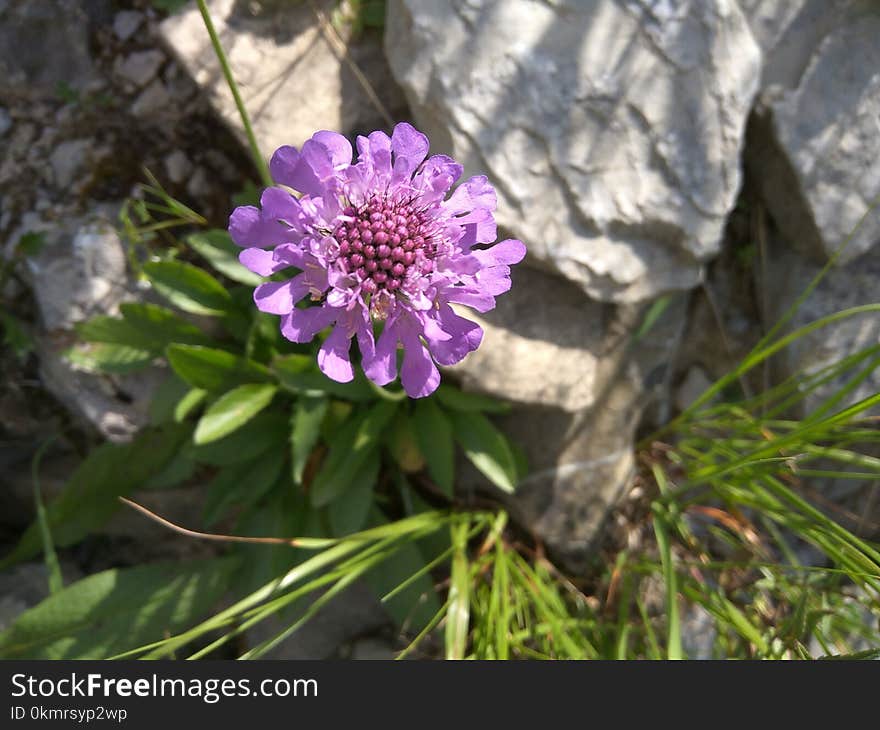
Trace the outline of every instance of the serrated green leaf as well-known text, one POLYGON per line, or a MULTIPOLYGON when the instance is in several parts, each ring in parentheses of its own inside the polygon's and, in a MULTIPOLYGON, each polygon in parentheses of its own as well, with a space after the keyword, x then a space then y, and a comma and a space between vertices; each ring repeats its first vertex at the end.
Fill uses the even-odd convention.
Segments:
POLYGON ((104 659, 161 638, 191 625, 207 613, 228 588, 236 562, 227 558, 184 563, 178 561, 105 571, 85 578, 52 595, 41 603, 21 614, 9 628, 0 634, 0 656, 4 659, 104 659))
POLYGON ((473 393, 465 393, 453 386, 441 384, 436 392, 436 397, 442 405, 449 409, 467 413, 474 412, 507 413, 510 409, 510 404, 484 395, 473 393))
POLYGON ((245 383, 264 382, 270 379, 270 373, 263 365, 226 351, 202 346, 173 344, 167 348, 166 353, 169 363, 176 373, 186 382, 193 387, 215 392, 245 383))
MULTIPOLYGON (((104 524, 120 506, 117 496, 126 496, 144 484, 150 478, 163 470, 189 435, 192 429, 187 425, 166 424, 159 428, 145 428, 129 444, 104 444, 91 452, 73 474, 58 497, 47 506, 47 518, 56 546, 63 547, 74 544, 104 524)), ((0 569, 21 560, 27 559, 39 553, 41 544, 38 526, 34 523, 27 528, 13 551, 0 562, 0 569)))
POLYGON ((126 346, 99 342, 69 349, 65 353, 66 358, 73 364, 84 369, 97 372, 126 373, 145 368, 152 363, 156 356, 152 352, 126 346))
POLYGON ((211 344, 211 338, 195 325, 185 320, 170 309, 151 303, 134 303, 130 302, 121 304, 120 308, 124 322, 133 328, 149 341, 153 343, 157 349, 162 350, 171 343, 201 345, 207 345, 211 344))
POLYGON ((426 461, 429 475, 448 497, 453 497, 455 476, 454 465, 454 445, 451 420, 436 404, 432 399, 421 399, 415 403, 412 420, 416 438, 426 461))
POLYGON ((246 384, 233 389, 222 396, 208 408, 199 421, 194 436, 194 443, 200 445, 215 441, 239 429, 270 403, 279 389, 274 384, 246 384))
POLYGON ((158 293, 178 308, 191 313, 205 315, 222 315, 230 309, 232 298, 223 285, 206 272, 190 264, 179 261, 148 262, 142 269, 158 293))
POLYGON ((213 229, 195 233, 186 238, 187 244, 209 262, 213 268, 231 280, 253 287, 263 283, 264 279, 258 275, 252 272, 239 262, 238 256, 243 249, 237 246, 232 240, 228 232, 221 229, 213 229))
POLYGON ((304 470, 310 456, 321 434, 321 425, 327 412, 328 402, 325 398, 302 396, 295 404, 291 420, 291 474, 295 483, 301 483, 304 470))
POLYGON ((389 423, 398 405, 388 401, 380 401, 365 413, 353 418, 338 431, 329 442, 329 451, 326 459, 311 485, 310 495, 313 506, 320 507, 328 504, 345 491, 353 482, 355 476, 367 461, 373 451, 378 448, 383 429, 389 423))
POLYGON ((462 448, 468 458, 487 478, 504 491, 513 493, 518 479, 516 459, 505 436, 481 413, 465 413, 459 412, 451 414, 454 438, 462 448))
POLYGON ((328 505, 327 510, 332 532, 336 536, 343 536, 356 532, 364 527, 373 502, 374 490, 378 477, 380 465, 380 459, 378 451, 372 451, 361 467, 353 476, 352 481, 345 490, 344 497, 333 501, 328 505))
POLYGON ((357 373, 353 381, 346 383, 340 383, 329 378, 319 371, 313 358, 302 355, 290 355, 275 358, 272 363, 272 369, 283 388, 295 393, 315 396, 327 395, 358 402, 367 402, 376 400, 377 396, 361 373, 357 373))

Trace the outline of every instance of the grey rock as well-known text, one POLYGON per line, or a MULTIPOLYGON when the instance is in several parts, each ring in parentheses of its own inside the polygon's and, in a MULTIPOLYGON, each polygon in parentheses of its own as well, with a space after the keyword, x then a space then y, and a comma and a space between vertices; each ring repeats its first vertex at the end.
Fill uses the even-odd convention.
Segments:
POLYGON ((684 654, 689 660, 708 660, 717 658, 714 645, 718 635, 715 618, 699 604, 685 603, 682 608, 680 620, 681 643, 684 654))
MULTIPOLYGON (((374 632, 388 625, 389 619, 382 606, 368 587, 364 583, 357 582, 329 602, 301 628, 265 655, 265 659, 325 659, 333 657, 340 647, 362 635, 374 632)), ((299 606, 299 610, 282 616, 274 616, 258 624, 247 632, 248 643, 252 647, 276 635, 296 620, 304 608, 299 606)), ((317 597, 313 593, 306 601, 313 601, 317 597)))
POLYGON ((113 27, 114 33, 120 40, 125 41, 132 37, 144 20, 143 14, 137 11, 125 10, 116 14, 113 23, 113 27))
POLYGON ((119 57, 114 64, 114 72, 117 76, 139 88, 149 83, 157 74, 165 59, 164 55, 160 50, 152 49, 133 53, 126 57, 119 57))
POLYGON ((99 313, 113 313, 127 291, 126 258, 125 252, 116 230, 105 220, 97 216, 92 222, 71 221, 66 232, 62 230, 53 240, 47 242, 40 254, 27 260, 35 296, 45 330, 71 329, 75 323, 99 313))
POLYGON ((132 114, 138 117, 149 117, 167 108, 171 102, 171 97, 161 80, 155 79, 144 89, 131 106, 131 110, 132 114))
MULTIPOLYGON (((9 627, 21 613, 43 601, 49 595, 48 584, 48 572, 45 564, 36 562, 21 564, 0 573, 0 632, 9 627)), ((65 562, 61 566, 63 581, 67 584, 79 579, 81 575, 80 571, 72 564, 65 562)))
POLYGON ((704 370, 698 366, 694 366, 688 370, 683 380, 679 385, 675 393, 675 406, 680 411, 684 411, 692 404, 709 388, 712 382, 704 370))
MULTIPOLYGON (((385 125, 382 115, 378 112, 339 51, 326 39, 332 28, 323 33, 310 3, 256 3, 250 13, 245 4, 234 0, 211 0, 208 5, 218 33, 222 39, 246 106, 250 110, 257 138, 265 155, 284 144, 299 145, 318 129, 331 129, 346 133, 371 131, 385 125)), ((231 95, 224 80, 197 8, 192 6, 165 20, 160 27, 162 37, 228 124, 245 142, 245 135, 231 95)), ((379 43, 368 33, 361 38, 346 43, 347 51, 393 116, 402 105, 402 95, 391 77, 379 43)), ((315 5, 328 19, 336 4, 329 0, 319 0, 315 5)))
MULTIPOLYGON (((814 374, 865 348, 880 345, 880 316, 874 311, 841 320, 796 340, 772 361, 776 380, 781 380, 801 371, 814 374)), ((876 303, 880 270, 880 256, 868 255, 845 266, 830 269, 820 284, 800 306, 788 324, 787 329, 794 330, 824 317, 852 307, 876 303)), ((819 265, 804 259, 786 242, 774 237, 769 245, 767 279, 759 285, 773 287, 773 296, 769 298, 768 327, 780 319, 805 290, 821 269, 819 265)), ((797 413, 802 416, 811 413, 827 397, 839 391, 848 378, 857 371, 850 371, 807 394, 797 413)), ((880 367, 877 367, 834 410, 840 409, 880 391, 880 367)), ((863 367, 871 361, 862 362, 863 367)))
POLYGON ((762 89, 775 84, 790 88, 796 88, 821 42, 837 23, 841 13, 849 10, 857 3, 864 4, 864 0, 836 0, 832 3, 822 0, 737 0, 764 55, 762 75, 762 89))
POLYGON ((88 20, 79 3, 66 0, 44 0, 40 2, 29 0, 11 0, 0 6, 0 92, 12 86, 31 94, 34 90, 55 94, 59 83, 81 90, 96 76, 88 44, 88 20))
POLYGON ((186 155, 182 150, 177 149, 164 158, 163 162, 166 173, 169 179, 174 183, 178 184, 183 182, 192 170, 192 164, 186 155))
MULTIPOLYGON (((670 363, 684 324, 685 296, 676 297, 645 338, 635 338, 648 308, 638 305, 617 305, 592 301, 572 283, 552 275, 521 266, 514 271, 514 288, 498 300, 498 308, 478 318, 485 331, 482 347, 450 371, 469 389, 512 400, 512 412, 498 419, 498 424, 525 452, 531 470, 508 505, 514 515, 536 533, 562 562, 575 571, 582 569, 610 511, 629 486, 634 468, 634 434, 646 408, 666 397, 671 374, 670 363)), ((488 489, 486 480, 475 472, 465 472, 461 482, 465 491, 488 489)))
POLYGON ((47 231, 45 244, 39 254, 27 259, 27 271, 43 327, 35 337, 41 377, 45 387, 77 417, 111 440, 126 440, 145 422, 147 406, 159 376, 153 370, 129 376, 122 381, 77 370, 63 356, 72 343, 71 329, 79 322, 99 314, 116 314, 120 301, 133 297, 126 270, 126 255, 118 235, 107 220, 116 214, 112 207, 104 211, 96 210, 89 218, 69 220, 47 231))
POLYGON ((7 132, 11 129, 13 123, 10 115, 8 111, 4 108, 0 107, 0 137, 5 136, 7 132))
POLYGON ((198 167, 190 177, 187 186, 187 191, 193 198, 200 199, 209 195, 211 190, 208 175, 204 168, 198 167))
POLYGON ((54 149, 50 156, 50 164, 52 168, 55 187, 62 189, 69 189, 74 181, 82 171, 88 160, 91 141, 87 139, 77 139, 63 142, 54 149))
POLYGON ((834 27, 823 36, 793 88, 782 85, 769 87, 763 96, 761 111, 750 128, 747 162, 772 215, 788 240, 809 256, 826 259, 846 245, 839 261, 844 264, 869 250, 880 237, 880 216, 874 208, 880 191, 880 121, 878 117, 880 50, 875 42, 880 30, 880 9, 873 3, 851 2, 835 8, 834 27))
POLYGON ((354 660, 391 660, 396 657, 396 653, 387 641, 371 637, 366 637, 356 641, 351 647, 351 651, 350 658, 354 660))
POLYGON ((386 49, 395 77, 402 84, 419 125, 430 135, 436 151, 452 153, 471 172, 486 172, 498 188, 499 222, 528 244, 531 257, 574 282, 595 299, 619 302, 646 301, 663 292, 690 288, 700 280, 702 263, 718 253, 723 226, 740 184, 739 154, 745 123, 760 76, 760 51, 739 9, 730 3, 602 1, 540 3, 529 0, 475 0, 467 3, 448 0, 391 0, 387 6, 386 49))
POLYGON ((556 276, 521 266, 513 270, 513 290, 498 298, 498 308, 481 316, 463 307, 459 314, 480 324, 485 333, 481 347, 458 364, 447 369, 464 387, 525 404, 542 405, 575 413, 595 405, 601 393, 599 372, 607 345, 603 323, 613 306, 590 301, 576 286, 556 276))

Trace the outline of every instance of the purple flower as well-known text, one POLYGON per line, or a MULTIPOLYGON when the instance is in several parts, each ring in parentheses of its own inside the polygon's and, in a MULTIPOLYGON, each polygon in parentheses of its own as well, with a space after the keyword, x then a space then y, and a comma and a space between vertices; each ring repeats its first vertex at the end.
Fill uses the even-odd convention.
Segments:
POLYGON ((293 266, 301 271, 291 279, 260 284, 253 295, 260 311, 281 315, 281 333, 289 340, 305 344, 327 327, 334 326, 318 352, 318 366, 329 378, 346 383, 355 376, 350 359, 351 338, 357 338, 365 374, 380 386, 397 377, 397 345, 404 347, 400 378, 409 397, 429 396, 441 380, 436 364, 452 366, 481 344, 482 328, 457 314, 450 305, 457 302, 483 313, 495 307, 495 297, 510 288, 510 265, 520 262, 526 253, 523 243, 511 239, 489 246, 496 238, 495 193, 484 176, 471 177, 446 197, 464 168, 446 155, 427 156, 429 140, 406 122, 396 125, 391 138, 379 130, 357 140, 358 160, 352 165, 352 146, 340 133, 319 131, 299 149, 287 146, 277 149, 269 166, 275 182, 303 194, 298 198, 280 186, 264 190, 260 207, 238 206, 229 219, 229 233, 242 250, 239 261, 252 271, 265 277, 293 266), (373 320, 385 321, 378 340, 374 337, 373 320), (296 306, 308 297, 320 306, 296 306))

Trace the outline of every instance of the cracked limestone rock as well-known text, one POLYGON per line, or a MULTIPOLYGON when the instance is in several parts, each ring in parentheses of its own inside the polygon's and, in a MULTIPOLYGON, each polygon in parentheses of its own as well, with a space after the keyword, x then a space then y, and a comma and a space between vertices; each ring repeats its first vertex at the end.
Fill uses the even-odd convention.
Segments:
POLYGON ((432 140, 434 152, 449 152, 471 172, 486 172, 499 191, 499 223, 528 244, 532 260, 570 279, 596 300, 619 302, 644 302, 663 292, 691 288, 699 282, 703 263, 718 252, 726 216, 732 207, 740 184, 739 154, 746 120, 760 77, 760 51, 738 6, 730 0, 598 0, 594 2, 517 0, 389 0, 385 40, 392 71, 406 93, 418 123, 432 140))
MULTIPOLYGON (((285 2, 244 3, 233 0, 209 0, 208 5, 216 29, 229 59, 263 153, 268 156, 281 145, 299 146, 317 130, 326 129, 345 133, 368 132, 386 125, 342 55, 338 45, 329 41, 335 31, 329 26, 323 31, 313 8, 317 8, 328 20, 336 4, 329 0, 297 3, 285 2)), ((197 7, 193 4, 163 21, 159 29, 164 41, 203 90, 222 117, 246 144, 246 139, 239 115, 212 48, 197 7)), ((392 79, 379 42, 368 34, 342 45, 393 116, 402 105, 402 95, 392 79)), ((343 37, 347 34, 344 28, 338 31, 343 37)))
MULTIPOLYGON (((763 93, 759 111, 750 127, 746 162, 775 221, 792 245, 819 260, 828 259, 847 244, 838 262, 845 263, 867 252, 880 238, 880 216, 875 209, 880 190, 880 48, 876 42, 880 32, 880 5, 862 0, 845 0, 819 8, 815 3, 805 2, 802 12, 794 16, 769 49, 765 78, 771 82, 763 93)), ((780 3, 759 3, 767 13, 780 3)))

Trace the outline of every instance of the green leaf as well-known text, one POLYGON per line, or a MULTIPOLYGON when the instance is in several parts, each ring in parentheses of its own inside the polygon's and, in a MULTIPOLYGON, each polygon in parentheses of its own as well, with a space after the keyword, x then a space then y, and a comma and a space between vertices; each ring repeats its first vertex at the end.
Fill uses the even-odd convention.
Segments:
POLYGON ((666 519, 663 509, 656 502, 653 506, 653 526, 661 559, 666 597, 667 631, 667 658, 671 660, 678 660, 683 658, 678 601, 677 578, 666 523, 666 519))
POLYGON ((452 497, 454 490, 454 446, 452 425, 448 417, 436 404, 433 399, 421 399, 415 403, 412 420, 416 438, 426 462, 429 475, 448 497, 452 497))
POLYGON ((189 414, 196 408, 206 399, 208 392, 202 389, 196 388, 192 388, 179 400, 174 409, 173 416, 175 421, 179 423, 185 421, 189 414))
POLYGON ((205 444, 223 437, 239 429, 270 403, 277 392, 277 386, 270 384, 245 384, 227 392, 208 408, 199 421, 194 436, 194 444, 205 444))
POLYGON ((474 412, 507 413, 511 409, 509 404, 484 395, 473 393, 465 393, 453 386, 441 384, 436 392, 436 397, 442 405, 454 411, 458 411, 467 413, 474 412))
MULTIPOLYGON (((56 546, 63 547, 74 544, 104 524, 120 506, 117 497, 128 495, 166 467, 190 433, 190 426, 167 424, 159 429, 149 428, 142 430, 129 444, 104 444, 91 452, 73 474, 59 496, 47 506, 46 515, 56 546)), ((0 562, 0 569, 21 560, 28 559, 39 553, 41 542, 38 525, 32 523, 25 531, 13 551, 0 562)))
POLYGON ((386 443, 392 456, 402 471, 408 473, 420 472, 425 466, 425 458, 416 437, 411 420, 405 409, 400 408, 397 412, 388 432, 386 443))
POLYGON ((124 322, 139 332, 144 338, 153 343, 157 350, 164 350, 167 345, 174 343, 200 345, 206 345, 211 343, 211 338, 195 325, 185 320, 170 309, 151 303, 125 303, 120 305, 120 310, 123 316, 124 322))
POLYGON ((43 249, 46 242, 46 234, 43 232, 30 231, 23 234, 19 239, 15 248, 15 252, 26 257, 32 257, 38 255, 43 249))
POLYGON ((174 305, 183 310, 194 314, 209 315, 222 315, 229 310, 232 300, 227 290, 208 273, 188 263, 177 261, 148 262, 142 269, 158 293, 174 305))
MULTIPOLYGON (((422 574, 390 598, 381 600, 388 594, 425 567, 427 561, 424 556, 423 544, 407 541, 402 543, 398 549, 376 569, 366 574, 365 580, 372 588, 398 626, 414 633, 422 629, 440 609, 440 603, 429 572, 422 574)), ((388 522, 382 518, 380 524, 388 522)), ((375 510, 373 514, 377 515, 379 511, 375 510)))
POLYGON ((115 344, 156 354, 160 354, 163 348, 160 342, 158 346, 155 339, 141 332, 123 319, 109 316, 101 315, 77 324, 75 329, 80 338, 89 342, 115 344))
POLYGON ((191 389, 179 378, 172 373, 158 386, 154 394, 149 407, 149 416, 151 425, 158 425, 173 420, 176 406, 179 401, 191 389))
POLYGON ((304 396, 297 400, 291 419, 291 465, 293 481, 297 484, 301 483, 305 467, 312 452, 319 439, 321 431, 321 425, 327 412, 328 402, 325 398, 304 396))
POLYGON ((75 365, 89 371, 119 373, 125 373, 132 372, 150 365, 157 356, 149 351, 134 348, 124 345, 111 344, 99 342, 69 349, 65 353, 66 358, 75 365))
POLYGON ((221 519, 230 508, 242 505, 247 506, 255 504, 273 488, 281 474, 286 455, 282 450, 269 450, 264 454, 250 461, 222 469, 210 483, 204 509, 204 517, 206 524, 211 525, 221 519))
POLYGON ((491 481, 502 490, 510 493, 514 491, 518 480, 516 459, 505 436, 489 422, 486 417, 478 413, 451 413, 454 437, 464 451, 469 460, 491 481))
POLYGON ((187 244, 209 262, 213 268, 230 279, 239 283, 253 287, 263 283, 264 279, 258 275, 252 272, 239 262, 238 256, 242 249, 233 242, 227 231, 219 229, 213 229, 192 234, 186 238, 187 244))
POLYGON ((348 421, 335 435, 329 443, 330 448, 326 459, 311 485, 310 495, 313 506, 320 507, 328 504, 349 488, 355 477, 371 455, 378 447, 383 428, 389 423, 396 409, 396 404, 388 401, 381 401, 365 413, 348 421))
POLYGON ((145 482, 143 486, 144 489, 155 490, 169 489, 179 486, 192 477, 196 469, 196 463, 185 451, 181 451, 173 458, 165 468, 145 482))
POLYGON ((275 450, 287 453, 286 445, 289 429, 289 419, 285 414, 274 411, 269 411, 260 414, 253 418, 246 428, 238 430, 223 438, 207 444, 199 445, 189 444, 186 450, 196 462, 222 467, 247 461, 270 450, 275 450))
POLYGON ((672 295, 664 295, 651 304, 645 315, 639 328, 633 336, 633 339, 637 341, 642 339, 652 329, 673 300, 672 295))
POLYGON ((235 563, 229 559, 213 559, 189 563, 171 562, 105 571, 88 577, 65 588, 19 616, 10 628, 0 634, 0 656, 4 659, 104 659, 188 627, 205 615, 227 590, 235 563))
POLYGON ((364 527, 373 503, 374 490, 378 477, 381 460, 377 451, 373 451, 356 474, 346 490, 343 498, 337 499, 330 503, 327 509, 329 519, 333 534, 337 536, 344 536, 358 531, 364 527))
POLYGON ((274 358, 272 368, 283 388, 298 394, 315 395, 330 395, 352 401, 374 401, 377 397, 364 376, 359 372, 350 383, 339 383, 329 378, 318 370, 314 358, 297 354, 274 358))
POLYGON ((446 659, 450 660, 463 659, 466 651, 470 616, 470 573, 467 552, 467 540, 469 525, 466 520, 450 526, 450 532, 454 551, 452 561, 445 635, 446 659))
POLYGON ((270 379, 270 373, 263 365, 226 351, 202 346, 173 344, 167 348, 166 355, 171 366, 182 379, 193 387, 216 392, 244 383, 264 382, 270 379))
POLYGON ((7 312, 0 312, 0 323, 3 327, 3 344, 11 349, 19 359, 23 359, 33 350, 34 342, 22 321, 7 312))

